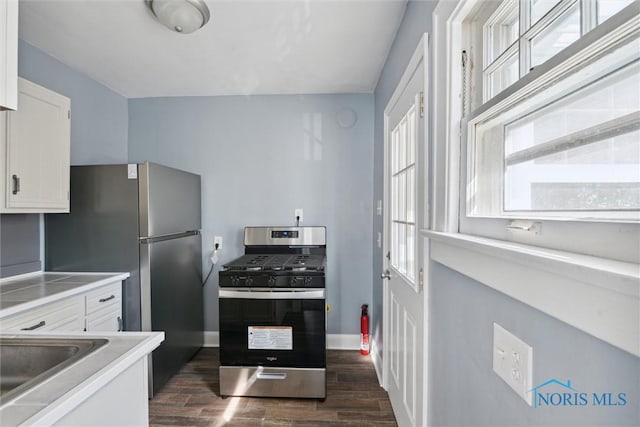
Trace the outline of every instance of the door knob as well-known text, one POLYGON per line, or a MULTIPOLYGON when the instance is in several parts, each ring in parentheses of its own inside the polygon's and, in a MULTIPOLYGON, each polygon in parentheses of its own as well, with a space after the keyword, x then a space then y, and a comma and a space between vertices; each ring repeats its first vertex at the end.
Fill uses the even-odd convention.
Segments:
POLYGON ((391 278, 389 270, 388 269, 381 273, 381 279, 389 279, 391 278))

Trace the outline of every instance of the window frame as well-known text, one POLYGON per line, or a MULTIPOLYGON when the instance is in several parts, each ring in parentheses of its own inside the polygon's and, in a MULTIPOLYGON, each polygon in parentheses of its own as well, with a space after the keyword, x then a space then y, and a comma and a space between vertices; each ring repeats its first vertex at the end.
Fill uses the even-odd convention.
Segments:
MULTIPOLYGON (((614 219, 610 220, 576 219, 563 217, 537 216, 535 212, 522 212, 508 216, 472 216, 468 214, 467 205, 471 197, 467 187, 469 182, 468 177, 474 173, 474 165, 469 160, 469 137, 473 137, 474 123, 494 111, 508 108, 527 96, 540 92, 553 82, 572 73, 590 58, 606 53, 612 40, 629 38, 631 34, 636 34, 640 25, 640 5, 636 2, 629 5, 591 31, 584 35, 570 46, 527 73, 515 83, 480 106, 462 120, 461 126, 460 169, 458 219, 458 232, 463 233, 532 245, 637 263, 640 258, 640 248, 636 241, 640 235, 640 223, 614 219), (515 227, 513 221, 520 221, 515 227)), ((548 15, 562 7, 571 7, 573 1, 561 1, 541 21, 548 15)))

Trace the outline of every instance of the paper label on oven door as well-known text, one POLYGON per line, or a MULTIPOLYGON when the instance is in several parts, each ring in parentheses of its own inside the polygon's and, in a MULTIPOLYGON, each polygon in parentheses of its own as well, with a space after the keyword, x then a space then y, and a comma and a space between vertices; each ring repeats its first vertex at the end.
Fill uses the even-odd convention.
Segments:
POLYGON ((253 350, 293 350, 292 328, 289 326, 248 326, 248 349, 253 350))

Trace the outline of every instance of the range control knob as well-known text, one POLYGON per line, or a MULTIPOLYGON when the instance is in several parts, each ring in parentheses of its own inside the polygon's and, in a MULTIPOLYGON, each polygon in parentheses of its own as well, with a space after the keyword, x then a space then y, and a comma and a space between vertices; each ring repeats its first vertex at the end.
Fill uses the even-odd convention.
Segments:
POLYGON ((238 286, 239 284, 239 278, 236 276, 231 276, 231 282, 232 286, 238 286))
POLYGON ((245 283, 246 286, 251 286, 253 282, 253 278, 251 277, 247 277, 245 283))
POLYGON ((272 287, 276 285, 276 277, 274 276, 270 276, 268 279, 268 285, 272 287))
POLYGON ((293 288, 294 287, 297 285, 297 279, 296 277, 292 277, 290 280, 290 284, 293 288))
POLYGON ((306 287, 309 287, 311 285, 312 279, 310 276, 308 276, 304 278, 304 283, 306 287))

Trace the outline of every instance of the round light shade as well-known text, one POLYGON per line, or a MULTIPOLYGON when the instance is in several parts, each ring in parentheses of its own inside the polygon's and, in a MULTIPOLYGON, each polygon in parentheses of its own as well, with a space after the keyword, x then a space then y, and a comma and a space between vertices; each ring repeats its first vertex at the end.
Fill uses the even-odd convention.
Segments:
POLYGON ((206 24, 210 17, 209 9, 203 0, 148 0, 147 3, 154 14, 161 23, 172 30, 181 33, 191 33, 197 30, 206 24))

